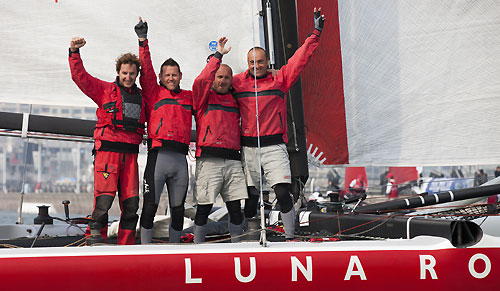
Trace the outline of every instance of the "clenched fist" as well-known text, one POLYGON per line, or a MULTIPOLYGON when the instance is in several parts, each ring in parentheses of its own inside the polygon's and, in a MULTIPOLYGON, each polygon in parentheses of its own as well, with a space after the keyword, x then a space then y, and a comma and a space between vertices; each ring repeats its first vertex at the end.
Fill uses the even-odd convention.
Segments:
POLYGON ((72 52, 76 52, 79 48, 83 47, 86 43, 85 39, 81 37, 73 37, 70 43, 70 48, 72 52))

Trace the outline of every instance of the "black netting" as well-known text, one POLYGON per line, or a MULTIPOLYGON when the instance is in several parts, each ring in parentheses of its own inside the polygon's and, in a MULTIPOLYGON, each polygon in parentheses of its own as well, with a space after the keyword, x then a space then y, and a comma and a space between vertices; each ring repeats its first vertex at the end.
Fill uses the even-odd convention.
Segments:
POLYGON ((495 204, 486 204, 474 205, 462 208, 460 208, 434 213, 433 216, 446 219, 471 220, 483 217, 489 215, 496 215, 500 213, 500 202, 495 204))

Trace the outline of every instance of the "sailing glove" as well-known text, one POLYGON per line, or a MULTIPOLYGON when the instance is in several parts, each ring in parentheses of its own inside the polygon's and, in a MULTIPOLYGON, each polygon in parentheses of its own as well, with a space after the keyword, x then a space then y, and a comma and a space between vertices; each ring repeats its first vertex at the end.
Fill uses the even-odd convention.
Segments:
POLYGON ((147 38, 147 34, 148 28, 147 22, 143 22, 141 19, 138 24, 134 27, 136 33, 139 38, 147 38))
POLYGON ((324 21, 325 21, 321 14, 321 10, 314 12, 314 25, 316 30, 322 31, 324 25, 324 21))

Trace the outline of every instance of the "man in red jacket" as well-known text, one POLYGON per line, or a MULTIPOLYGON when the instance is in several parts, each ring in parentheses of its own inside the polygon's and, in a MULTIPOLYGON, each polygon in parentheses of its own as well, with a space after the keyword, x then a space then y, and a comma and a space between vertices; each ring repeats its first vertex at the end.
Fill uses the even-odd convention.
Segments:
POLYGON ((245 203, 245 216, 249 218, 255 216, 257 209, 257 189, 260 177, 259 160, 259 152, 261 156, 261 167, 267 182, 273 188, 280 206, 281 216, 284 226, 286 239, 294 238, 295 216, 292 200, 290 194, 291 175, 287 149, 287 110, 286 93, 296 81, 318 45, 325 18, 321 13, 321 9, 314 8, 314 22, 315 28, 305 42, 279 71, 275 77, 268 69, 268 60, 264 49, 257 47, 250 50, 247 56, 248 64, 248 70, 235 76, 232 84, 240 107, 242 138, 242 156, 247 182, 249 197, 245 203), (259 127, 257 127, 256 96, 258 96, 258 105, 259 127), (258 149, 259 141, 262 148, 258 149))
POLYGON ((129 53, 121 56, 117 61, 116 66, 117 76, 114 82, 106 82, 93 77, 85 71, 79 50, 87 43, 84 38, 75 37, 70 41, 69 60, 72 78, 78 87, 97 104, 97 123, 94 133, 95 144, 94 151, 94 208, 92 214, 93 221, 87 230, 86 235, 93 234, 88 239, 88 243, 102 241, 107 242, 108 211, 111 206, 117 191, 122 212, 119 226, 118 239, 118 244, 135 244, 136 225, 138 218, 137 214, 139 200, 138 193, 138 172, 137 157, 145 126, 145 107, 140 90, 135 83, 140 67, 140 61, 136 56, 129 53), (98 239, 99 232, 103 240, 98 239))
POLYGON ((134 27, 139 40, 139 55, 142 66, 140 82, 147 105, 148 125, 148 155, 144 178, 144 199, 140 222, 141 226, 141 243, 150 243, 152 239, 153 220, 156 213, 163 188, 166 183, 168 192, 171 217, 169 232, 169 242, 179 243, 184 220, 184 207, 188 186, 189 177, 186 157, 190 143, 192 120, 192 95, 191 91, 180 89, 180 82, 183 76, 178 63, 170 58, 163 63, 160 69, 158 84, 152 64, 147 37, 148 24, 140 19, 139 23, 134 27))
POLYGON ((240 148, 240 116, 237 102, 229 91, 232 79, 232 71, 229 66, 221 63, 222 56, 228 53, 231 48, 225 48, 227 38, 223 37, 218 40, 217 52, 209 60, 203 71, 195 80, 193 84, 193 103, 196 114, 197 136, 195 197, 198 205, 195 217, 194 234, 195 243, 205 242, 207 219, 219 193, 228 208, 229 220, 228 226, 232 242, 237 242, 241 240, 243 216, 241 212, 241 205, 240 200, 247 198, 246 183, 241 161, 240 148))

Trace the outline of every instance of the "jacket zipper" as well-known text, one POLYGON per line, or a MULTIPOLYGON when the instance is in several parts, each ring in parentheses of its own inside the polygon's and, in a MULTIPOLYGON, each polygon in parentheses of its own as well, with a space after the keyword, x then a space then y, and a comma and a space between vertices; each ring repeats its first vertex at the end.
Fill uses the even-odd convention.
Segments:
POLYGON ((159 125, 155 133, 155 135, 157 135, 159 131, 160 127, 161 129, 162 123, 163 118, 161 118, 159 125))
POLYGON ((206 131, 205 135, 203 139, 203 142, 205 142, 207 136, 210 131, 210 125, 208 125, 206 131))
POLYGON ((283 122, 281 114, 281 112, 279 112, 280 124, 282 130, 283 128, 283 122))
POLYGON ((104 131, 106 127, 103 127, 101 134, 102 137, 104 135, 104 131))

